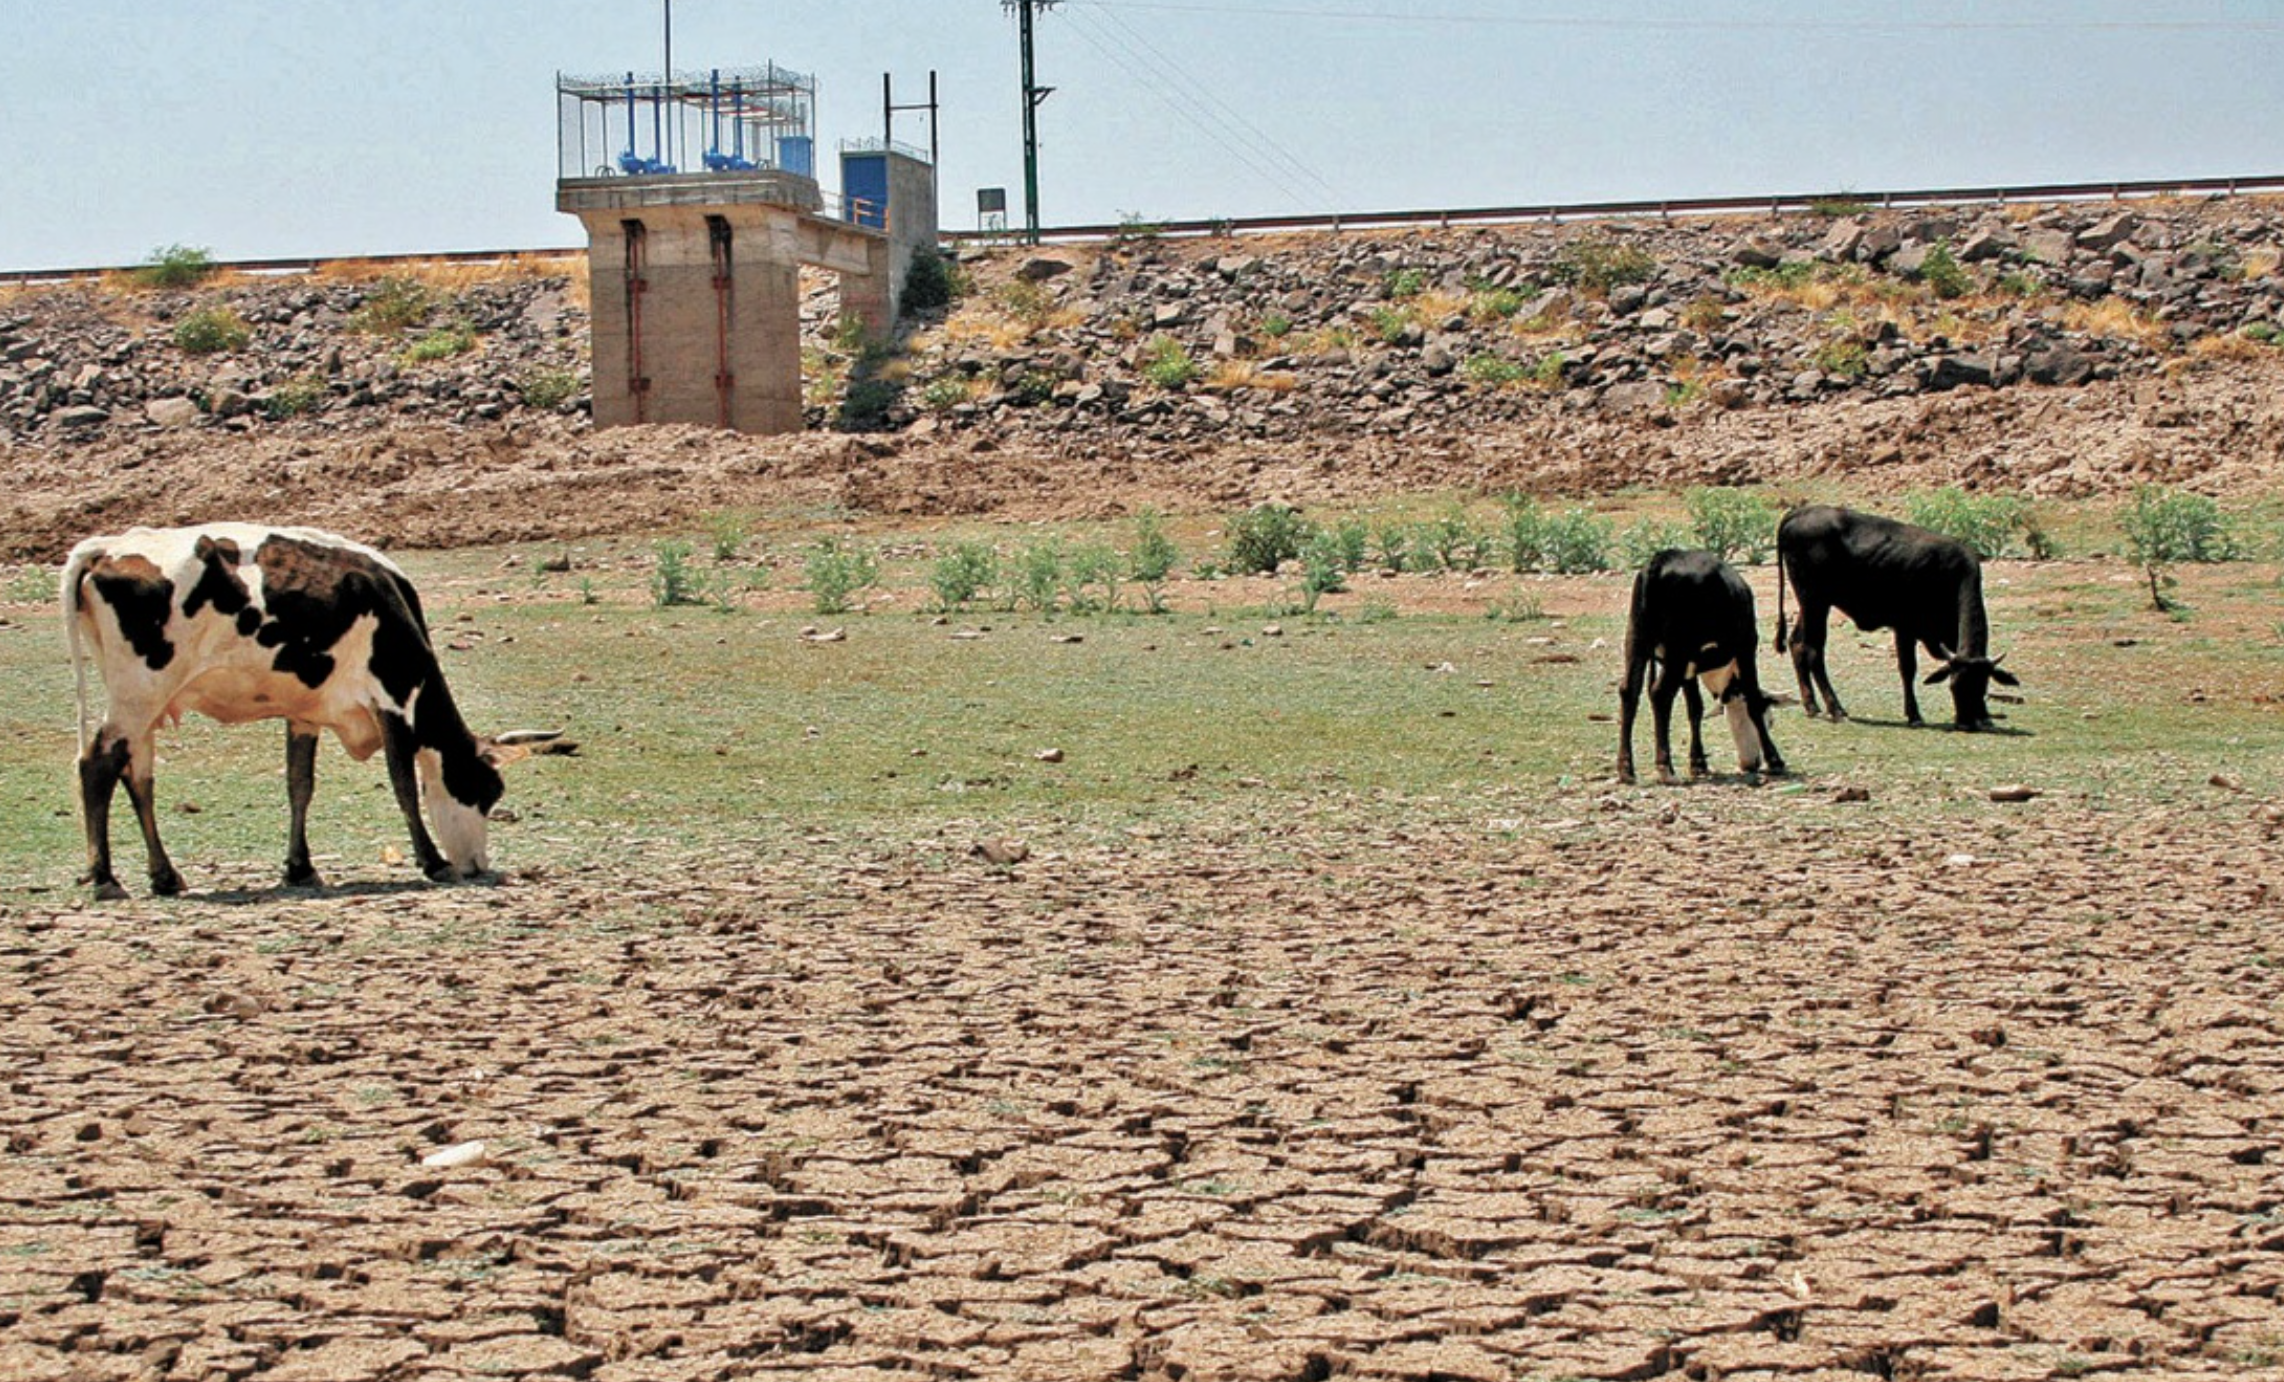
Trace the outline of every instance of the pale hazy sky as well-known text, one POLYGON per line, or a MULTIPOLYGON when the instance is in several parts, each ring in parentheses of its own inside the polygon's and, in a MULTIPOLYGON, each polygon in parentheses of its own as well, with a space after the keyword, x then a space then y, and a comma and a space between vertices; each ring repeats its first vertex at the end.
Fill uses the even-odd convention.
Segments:
MULTIPOLYGON (((1947 0, 1068 0, 1039 19, 1039 81, 1058 88, 1041 109, 1043 221, 1058 223, 2029 182, 2284 174, 2284 0, 2037 0, 2009 5, 1947 0)), ((0 269, 129 263, 176 242, 229 258, 573 245, 579 227, 554 211, 556 73, 658 68, 662 0, 0 0, 0 269)), ((879 134, 881 74, 894 73, 899 100, 921 100, 931 67, 940 75, 944 225, 971 228, 978 186, 1005 186, 1021 220, 1017 28, 998 0, 674 0, 674 61, 680 69, 777 63, 818 77, 820 147, 879 134)), ((925 121, 905 116, 897 138, 925 146, 925 121)))

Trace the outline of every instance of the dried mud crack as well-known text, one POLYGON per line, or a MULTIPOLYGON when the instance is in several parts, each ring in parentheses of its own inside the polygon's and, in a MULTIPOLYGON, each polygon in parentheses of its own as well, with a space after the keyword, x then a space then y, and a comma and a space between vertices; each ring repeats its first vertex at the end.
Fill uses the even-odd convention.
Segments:
POLYGON ((1002 870, 926 841, 836 840, 803 857, 660 858, 468 888, 27 912, 0 922, 5 1151, 0 1158, 0 1375, 15 1379, 584 1377, 1429 1378, 1748 1376, 2016 1377, 2273 1373, 2284 1342, 2284 1072, 2277 968, 2259 960, 2284 865, 2261 820, 2230 806, 2142 815, 2060 807, 2014 821, 1970 873, 1948 865, 1956 826, 1804 814, 1766 794, 1692 798, 1680 822, 1652 833, 1657 795, 1615 798, 1590 820, 1466 821, 1414 811, 1056 846, 1002 870), (475 1140, 480 1159, 438 1168, 424 1157, 475 1140))

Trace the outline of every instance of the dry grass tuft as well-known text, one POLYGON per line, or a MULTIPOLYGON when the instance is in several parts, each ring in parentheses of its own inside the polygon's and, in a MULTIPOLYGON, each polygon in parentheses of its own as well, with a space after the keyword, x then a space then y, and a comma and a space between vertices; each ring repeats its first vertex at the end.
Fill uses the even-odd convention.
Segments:
POLYGON ((2198 338, 2188 343, 2186 358, 2199 364, 2208 363, 2269 361, 2279 358, 2278 348, 2238 332, 2232 331, 2198 338))
POLYGON ((988 306, 970 306, 957 309, 944 321, 944 340, 956 344, 980 343, 1003 350, 1018 348, 1030 340, 1033 329, 1024 322, 988 306))
POLYGON ((1211 391, 1228 392, 1249 389, 1277 392, 1290 391, 1298 386, 1298 376, 1290 371, 1276 371, 1263 368, 1256 361, 1241 359, 1224 359, 1216 363, 1206 377, 1204 387, 1211 391))
POLYGON ((2154 317, 2121 297, 2109 296, 2092 303, 2071 302, 2062 308, 2061 321, 2065 328, 2108 338, 2134 341, 2152 349, 2163 350, 2171 348, 2172 338, 2169 329, 2154 317))

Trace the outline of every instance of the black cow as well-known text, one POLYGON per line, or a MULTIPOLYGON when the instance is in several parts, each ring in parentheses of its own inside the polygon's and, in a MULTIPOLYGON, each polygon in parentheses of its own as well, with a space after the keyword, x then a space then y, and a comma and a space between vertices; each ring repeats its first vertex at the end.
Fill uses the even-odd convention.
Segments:
POLYGON ((90 539, 74 548, 63 571, 61 594, 79 699, 80 777, 92 883, 101 899, 125 896, 113 872, 108 835, 109 805, 122 780, 142 826, 154 893, 179 893, 183 883, 160 842, 153 792, 155 730, 194 710, 227 724, 274 717, 287 720, 287 780, 291 818, 286 883, 316 885, 305 831, 319 731, 329 729, 358 760, 382 749, 419 865, 433 879, 474 876, 488 868, 486 816, 503 792, 500 768, 556 734, 527 731, 485 740, 469 732, 443 679, 412 583, 394 563, 375 550, 317 530, 214 524, 90 539), (88 724, 85 665, 91 650, 107 689, 106 717, 92 735, 88 724), (432 839, 419 816, 423 796, 437 835, 432 839))
POLYGON ((1915 693, 1916 647, 1924 645, 1939 664, 1926 684, 1949 682, 1959 729, 1980 731, 1993 725, 1987 703, 1991 683, 2015 687, 2019 681, 1988 654, 1988 632, 1978 556, 1964 544, 1930 530, 1878 516, 1820 504, 1793 510, 1778 528, 1779 603, 1775 650, 1791 653, 1806 713, 1818 714, 1818 687, 1833 720, 1847 718, 1824 667, 1829 611, 1837 608, 1863 630, 1893 629, 1908 722, 1923 723, 1915 693), (1788 575, 1801 607, 1798 629, 1788 631, 1784 607, 1788 575))
POLYGON ((1702 680, 1723 705, 1737 749, 1740 772, 1756 778, 1764 763, 1772 774, 1788 771, 1766 725, 1768 711, 1777 701, 1762 692, 1756 671, 1757 625, 1752 591, 1735 571, 1708 552, 1666 549, 1654 554, 1635 579, 1626 638, 1617 775, 1622 782, 1634 781, 1632 732, 1639 697, 1652 662, 1658 670, 1650 686, 1659 779, 1669 784, 1675 781, 1670 745, 1670 713, 1677 690, 1687 698, 1692 776, 1705 776, 1709 770, 1699 731, 1703 707, 1697 683, 1702 680))

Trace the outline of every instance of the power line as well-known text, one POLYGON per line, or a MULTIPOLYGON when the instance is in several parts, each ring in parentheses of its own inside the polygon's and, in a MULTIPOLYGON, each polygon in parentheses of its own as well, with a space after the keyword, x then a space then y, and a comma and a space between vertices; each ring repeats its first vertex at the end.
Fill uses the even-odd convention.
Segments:
MULTIPOLYGON (((1259 143, 1248 141, 1224 125, 1208 124, 1196 111, 1152 84, 1148 89, 1174 113, 1264 181, 1273 185, 1295 206, 1310 205, 1311 193, 1288 177, 1279 160, 1302 178, 1319 186, 1324 197, 1337 202, 1338 192, 1297 159, 1277 149, 1267 137, 1256 132, 1259 143)), ((1160 53, 1143 51, 1119 35, 1081 23, 1076 32, 1114 65, 1148 70, 1164 86, 1177 87, 1190 80, 1160 53)), ((1221 104, 1207 92, 1190 84, 1201 103, 1221 104)))
POLYGON ((1129 25, 1113 11, 1104 10, 1105 17, 1141 48, 1157 59, 1157 66, 1175 85, 1184 86, 1197 99, 1218 110, 1222 118, 1239 126, 1249 136, 1255 150, 1309 184, 1326 200, 1336 202, 1340 200, 1338 190, 1312 167, 1251 122, 1240 110, 1223 100, 1202 84, 1181 64, 1150 44, 1146 36, 1129 25))
MULTIPOLYGON (((1223 17, 1307 18, 1427 25, 1485 26, 1554 29, 1735 33, 1743 30, 1854 33, 1911 32, 2016 32, 2049 33, 2057 31, 2263 33, 2284 32, 2284 21, 2244 20, 1917 20, 1719 19, 1613 18, 1586 16, 1533 16, 1450 12, 1442 13, 1230 3, 1184 3, 1180 0, 1116 0, 1115 8, 1123 10, 1207 14, 1223 17)), ((1110 11, 1112 0, 1070 0, 1075 7, 1110 11)))

